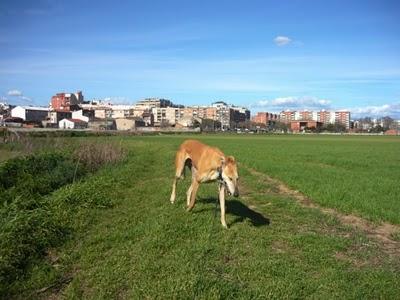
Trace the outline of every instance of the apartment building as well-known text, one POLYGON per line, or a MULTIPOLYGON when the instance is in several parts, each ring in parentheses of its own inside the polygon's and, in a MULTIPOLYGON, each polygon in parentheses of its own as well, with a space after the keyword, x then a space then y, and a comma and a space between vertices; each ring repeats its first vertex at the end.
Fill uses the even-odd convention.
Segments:
POLYGON ((182 108, 174 107, 155 107, 151 109, 151 111, 154 117, 154 126, 160 126, 165 125, 174 126, 178 120, 182 118, 183 116, 183 110, 182 108))
POLYGON ((280 121, 286 123, 290 123, 290 122, 295 120, 295 111, 282 111, 280 114, 280 121))
POLYGON ((328 124, 340 124, 344 125, 346 129, 350 128, 350 111, 324 111, 326 110, 318 111, 311 111, 305 110, 303 111, 282 111, 280 114, 280 120, 286 123, 290 123, 294 121, 314 121, 319 122, 325 125, 328 124))
POLYGON ((113 105, 109 107, 111 108, 111 118, 115 119, 120 118, 124 118, 133 117, 134 115, 134 106, 130 105, 113 105))
POLYGON ((317 118, 317 112, 310 111, 306 110, 302 110, 304 111, 295 111, 295 120, 316 120, 317 118))
POLYGON ((100 103, 88 103, 80 105, 81 108, 85 110, 89 110, 94 112, 94 117, 100 119, 115 119, 120 118, 135 117, 135 111, 133 105, 115 105, 108 103, 98 102, 100 103))
POLYGON ((217 108, 213 107, 203 106, 192 106, 183 108, 182 107, 183 117, 190 117, 194 118, 199 117, 197 118, 216 120, 217 118, 217 108))
POLYGON ((53 110, 60 111, 71 111, 79 108, 78 106, 83 103, 84 98, 82 92, 83 91, 78 91, 75 93, 57 93, 56 95, 52 96, 50 105, 53 110))
POLYGON ((250 110, 246 109, 248 108, 237 106, 231 106, 231 108, 233 111, 233 122, 236 123, 244 122, 250 120, 250 110))
POLYGON ((154 124, 154 126, 160 126, 163 124, 173 126, 177 123, 175 122, 180 119, 183 115, 182 110, 183 106, 174 104, 173 102, 167 99, 161 98, 146 98, 137 102, 133 107, 133 115, 136 117, 141 117, 146 116, 147 119, 146 124, 154 124), (149 114, 153 114, 153 118, 149 118, 149 114))
POLYGON ((93 102, 81 104, 80 107, 84 110, 94 111, 94 118, 99 119, 111 119, 113 114, 112 109, 113 105, 109 104, 110 103, 105 103, 101 101, 95 101, 97 102, 93 102))
POLYGON ((324 124, 324 125, 329 124, 334 124, 335 122, 335 114, 334 112, 322 110, 317 112, 317 121, 318 121, 324 124))
POLYGON ((230 129, 236 126, 238 123, 243 122, 250 120, 250 112, 247 108, 243 107, 229 105, 221 100, 216 102, 212 103, 211 107, 216 108, 215 115, 215 121, 220 121, 222 129, 230 129))
POLYGON ((217 109, 216 110, 216 120, 220 122, 221 124, 221 129, 229 129, 231 126, 231 111, 232 111, 228 104, 222 101, 218 101, 213 103, 212 102, 212 107, 217 109))
POLYGON ((265 126, 269 126, 275 123, 280 119, 278 114, 271 113, 267 112, 259 112, 254 116, 252 117, 252 121, 259 124, 264 124, 265 126))
POLYGON ((344 125, 346 129, 349 129, 350 127, 350 112, 348 111, 338 111, 336 112, 335 113, 335 123, 344 125))
POLYGON ((148 110, 153 108, 157 108, 176 107, 181 107, 180 105, 176 105, 171 102, 170 100, 162 98, 146 98, 142 100, 141 100, 136 103, 134 108, 138 110, 148 110))

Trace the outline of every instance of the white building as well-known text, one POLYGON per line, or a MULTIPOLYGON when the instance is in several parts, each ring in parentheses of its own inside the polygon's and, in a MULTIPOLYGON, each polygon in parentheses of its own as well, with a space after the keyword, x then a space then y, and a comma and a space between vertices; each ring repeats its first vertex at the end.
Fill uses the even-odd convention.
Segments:
POLYGON ((5 102, 0 102, 0 110, 5 110, 9 109, 9 105, 5 102))
POLYGON ((170 100, 162 98, 146 98, 146 99, 139 101, 135 104, 135 109, 141 110, 146 109, 148 110, 154 108, 176 107, 170 100))
POLYGON ((67 118, 67 119, 72 117, 72 113, 67 111, 49 111, 48 116, 48 122, 51 124, 56 124, 61 120, 67 118))
POLYGON ((80 129, 87 128, 88 123, 78 119, 64 119, 60 121, 59 122, 59 128, 62 129, 80 129))
POLYGON ((178 120, 183 116, 183 110, 182 108, 172 107, 167 107, 163 108, 152 108, 151 112, 154 116, 154 123, 157 127, 164 123, 170 125, 170 126, 175 125, 178 120))
POLYGON ((25 121, 32 122, 39 122, 46 119, 48 115, 49 110, 50 109, 46 107, 24 106, 17 106, 11 110, 11 116, 14 117, 20 118, 25 121))
POLYGON ((131 105, 113 105, 111 106, 112 112, 112 118, 114 119, 121 118, 125 118, 132 117, 133 115, 133 106, 131 105))
POLYGON ((212 102, 212 107, 215 107, 217 110, 216 115, 216 119, 220 122, 223 129, 229 129, 231 124, 231 110, 230 106, 226 103, 222 101, 218 101, 213 103, 212 102))
POLYGON ((140 114, 135 113, 133 105, 120 105, 118 104, 114 105, 110 103, 99 102, 99 104, 95 103, 86 104, 82 104, 81 107, 85 110, 94 110, 94 118, 104 119, 108 119, 127 118, 136 116, 140 116, 140 114))
POLYGON ((72 119, 82 120, 83 121, 87 123, 88 121, 89 123, 89 117, 83 115, 83 110, 79 110, 77 111, 73 111, 72 114, 72 119))

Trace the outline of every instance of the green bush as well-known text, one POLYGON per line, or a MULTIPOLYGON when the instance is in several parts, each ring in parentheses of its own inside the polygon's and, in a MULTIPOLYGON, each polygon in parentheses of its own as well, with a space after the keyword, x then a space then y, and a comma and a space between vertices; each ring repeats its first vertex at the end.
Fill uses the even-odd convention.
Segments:
POLYGON ((1 200, 0 205, 11 201, 19 196, 24 198, 39 197, 48 194, 62 186, 71 182, 76 178, 83 176, 86 172, 83 166, 74 162, 67 153, 59 152, 52 152, 11 159, 5 162, 0 168, 0 194, 1 200))

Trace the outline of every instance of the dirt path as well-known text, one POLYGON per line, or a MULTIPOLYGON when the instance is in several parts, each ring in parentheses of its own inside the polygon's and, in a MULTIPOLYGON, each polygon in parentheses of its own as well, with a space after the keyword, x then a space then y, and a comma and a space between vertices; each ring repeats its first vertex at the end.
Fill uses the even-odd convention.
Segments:
POLYGON ((323 207, 315 203, 309 198, 300 192, 292 189, 279 180, 272 178, 265 174, 248 167, 242 165, 241 167, 243 167, 253 175, 263 179, 267 183, 274 186, 278 191, 279 194, 286 195, 293 198, 304 207, 318 209, 326 214, 332 215, 339 219, 343 224, 351 226, 364 232, 368 237, 379 241, 383 249, 389 254, 400 256, 400 242, 393 239, 394 234, 400 234, 400 226, 395 225, 388 223, 375 224, 358 216, 350 214, 344 214, 334 209, 323 207))

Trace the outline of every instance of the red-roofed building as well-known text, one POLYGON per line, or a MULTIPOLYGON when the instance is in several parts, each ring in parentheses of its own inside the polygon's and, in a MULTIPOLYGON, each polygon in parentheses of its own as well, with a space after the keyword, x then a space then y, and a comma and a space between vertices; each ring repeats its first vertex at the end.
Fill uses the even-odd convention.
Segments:
POLYGON ((307 129, 311 129, 316 130, 321 128, 323 124, 321 122, 310 120, 301 120, 297 121, 292 121, 291 124, 291 130, 294 132, 299 132, 303 131, 307 129))
POLYGON ((82 129, 87 128, 88 124, 88 123, 79 119, 64 119, 60 121, 59 122, 59 128, 64 129, 82 129))
POLYGON ((268 126, 272 124, 273 124, 279 120, 279 115, 267 112, 259 112, 254 116, 252 118, 252 122, 259 123, 257 124, 262 124, 268 126))

